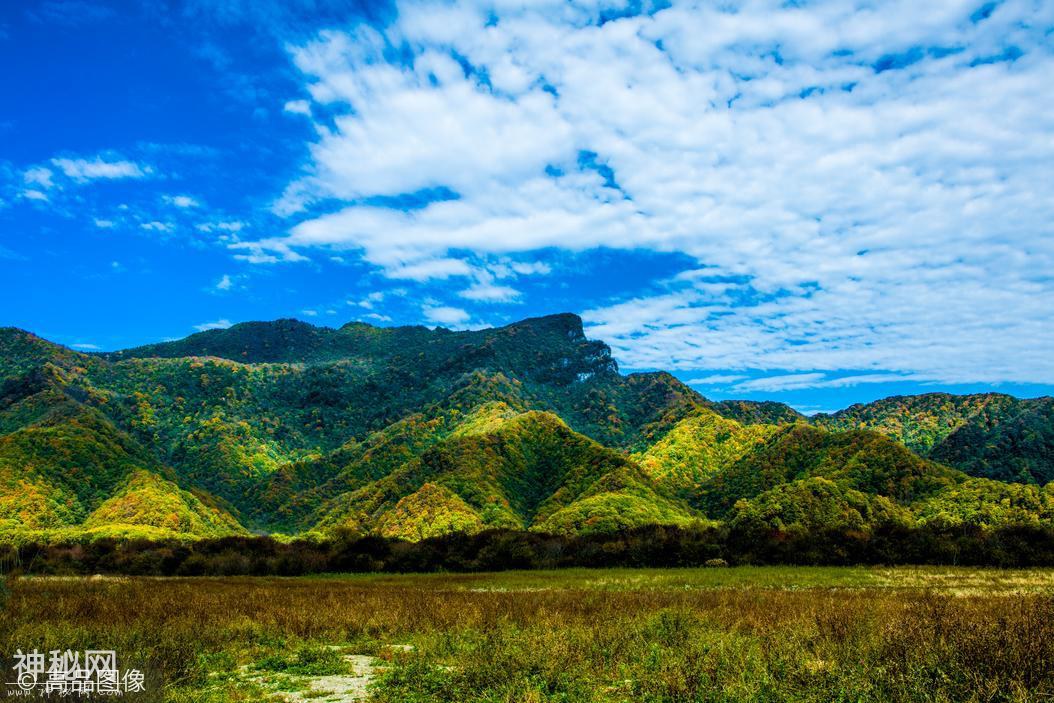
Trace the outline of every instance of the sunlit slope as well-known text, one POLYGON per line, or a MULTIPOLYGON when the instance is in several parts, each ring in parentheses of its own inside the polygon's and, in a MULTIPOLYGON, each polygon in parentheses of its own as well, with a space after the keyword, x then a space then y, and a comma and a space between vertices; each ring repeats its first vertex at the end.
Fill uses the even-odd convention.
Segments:
POLYGON ((334 499, 332 508, 319 525, 323 530, 342 526, 367 531, 379 522, 391 522, 386 516, 404 496, 412 495, 428 484, 447 490, 441 495, 457 497, 456 507, 470 506, 484 526, 534 529, 605 526, 618 527, 637 523, 684 524, 696 516, 686 504, 660 495, 656 485, 628 458, 572 430, 554 414, 532 411, 510 417, 489 431, 451 436, 386 477, 334 499), (640 511, 641 500, 651 505, 648 511, 640 511), (634 509, 618 510, 617 503, 634 509))

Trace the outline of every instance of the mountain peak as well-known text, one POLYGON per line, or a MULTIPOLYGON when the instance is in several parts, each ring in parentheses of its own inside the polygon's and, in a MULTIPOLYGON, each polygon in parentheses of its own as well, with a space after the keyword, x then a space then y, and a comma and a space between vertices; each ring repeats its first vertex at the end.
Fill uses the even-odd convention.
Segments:
POLYGON ((511 324, 501 329, 530 328, 541 333, 554 333, 561 334, 571 340, 576 341, 585 340, 583 322, 580 316, 574 313, 564 312, 525 319, 511 324))

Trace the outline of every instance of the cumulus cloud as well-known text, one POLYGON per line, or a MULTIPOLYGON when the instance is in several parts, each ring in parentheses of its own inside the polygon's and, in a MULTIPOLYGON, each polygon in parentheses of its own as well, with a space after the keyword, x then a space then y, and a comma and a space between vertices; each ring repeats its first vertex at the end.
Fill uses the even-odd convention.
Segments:
POLYGON ((198 207, 201 204, 194 198, 187 195, 166 195, 162 198, 165 203, 178 208, 185 209, 198 207))
POLYGON ((226 329, 232 326, 232 322, 226 318, 204 323, 198 325, 194 325, 194 329, 200 332, 217 329, 226 329))
POLYGON ((173 231, 175 227, 172 223, 157 221, 150 221, 139 224, 140 228, 147 231, 154 232, 168 233, 173 231))
POLYGON ((373 291, 365 297, 357 301, 347 300, 348 305, 354 305, 368 310, 372 310, 376 304, 382 302, 385 297, 385 293, 381 291, 373 291))
POLYGON ((459 292, 459 296, 471 300, 489 302, 508 302, 516 299, 521 295, 520 291, 508 286, 498 285, 491 283, 478 282, 469 288, 459 292))
POLYGON ((50 189, 53 185, 53 172, 49 169, 45 167, 33 167, 23 172, 23 179, 26 184, 38 186, 44 189, 50 189))
POLYGON ((422 312, 427 320, 431 322, 443 325, 450 325, 455 326, 464 325, 471 317, 469 313, 462 309, 448 306, 432 305, 427 305, 422 307, 422 312))
POLYGON ((311 110, 310 103, 305 100, 293 100, 285 103, 284 107, 284 111, 289 113, 310 116, 311 114, 311 110))
POLYGON ((247 226, 245 222, 234 220, 236 221, 221 221, 200 223, 196 227, 199 231, 207 233, 216 232, 235 234, 239 232, 247 226))
POLYGON ((939 0, 934 2, 837 0, 806 5, 768 0, 699 5, 685 2, 612 19, 605 6, 544 0, 526 6, 478 1, 460 4, 402 2, 391 25, 322 32, 290 52, 317 110, 316 134, 305 176, 290 184, 276 211, 293 217, 287 235, 236 245, 258 262, 288 261, 316 249, 354 251, 392 277, 422 280, 475 275, 481 261, 551 248, 575 252, 601 247, 680 253, 698 262, 700 273, 667 282, 665 290, 648 298, 613 301, 587 312, 591 333, 611 340, 625 365, 705 369, 782 369, 818 373, 839 369, 917 374, 945 382, 1006 380, 1049 382, 1054 375, 1054 327, 1048 323, 1054 299, 1054 97, 1053 4, 1026 1, 939 0), (420 192, 447 193, 418 208, 387 207, 377 201, 420 192), (336 202, 319 216, 308 205, 336 202))

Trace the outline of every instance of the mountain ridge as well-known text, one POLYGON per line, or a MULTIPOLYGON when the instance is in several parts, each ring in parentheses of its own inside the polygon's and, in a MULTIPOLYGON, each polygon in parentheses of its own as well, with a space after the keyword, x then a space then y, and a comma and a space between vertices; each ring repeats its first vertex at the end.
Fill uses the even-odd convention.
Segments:
POLYGON ((1054 487, 1054 401, 995 394, 897 396, 810 418, 774 401, 711 401, 665 371, 621 374, 607 344, 586 338, 581 317, 565 312, 481 330, 462 331, 349 323, 334 329, 290 319, 247 323, 117 352, 81 353, 15 328, 0 328, 0 541, 142 535, 189 539, 251 531, 325 535, 338 528, 415 540, 450 530, 472 532, 497 526, 583 535, 650 524, 768 523, 783 519, 809 526, 843 509, 864 519, 1052 520, 1046 496, 1054 487), (967 507, 989 496, 994 505, 980 510, 967 507), (1000 501, 1020 507, 999 510, 1000 501))

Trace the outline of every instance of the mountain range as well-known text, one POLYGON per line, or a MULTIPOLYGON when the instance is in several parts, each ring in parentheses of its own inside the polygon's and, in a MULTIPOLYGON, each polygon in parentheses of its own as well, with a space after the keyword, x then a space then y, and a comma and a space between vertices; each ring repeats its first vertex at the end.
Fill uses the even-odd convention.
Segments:
POLYGON ((178 340, 107 353, 79 353, 16 328, 0 328, 0 543, 139 537, 189 539, 243 534, 314 535, 350 532, 415 540, 449 532, 474 532, 499 527, 583 535, 645 525, 732 524, 787 530, 854 529, 864 533, 886 526, 932 523, 997 527, 1015 524, 1054 524, 1054 398, 1019 399, 1003 394, 897 396, 810 418, 776 402, 710 401, 666 372, 621 374, 606 344, 586 338, 577 315, 559 314, 476 331, 404 327, 382 328, 356 322, 334 329, 292 320, 244 323, 178 340))

